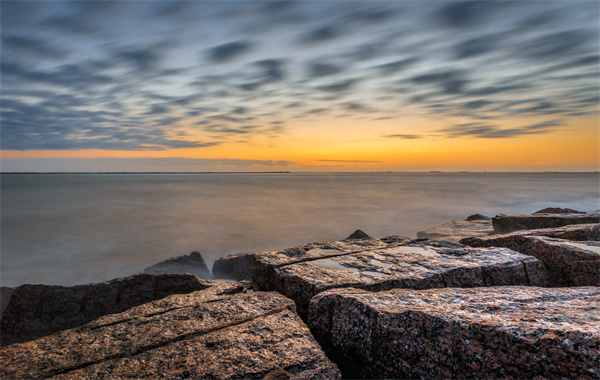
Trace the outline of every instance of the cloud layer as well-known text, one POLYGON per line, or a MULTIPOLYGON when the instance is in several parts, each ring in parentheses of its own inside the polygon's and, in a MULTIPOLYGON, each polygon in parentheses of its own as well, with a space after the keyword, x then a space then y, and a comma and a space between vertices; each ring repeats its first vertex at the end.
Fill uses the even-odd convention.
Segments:
POLYGON ((407 108, 435 119, 458 117, 471 121, 435 131, 398 130, 393 133, 372 132, 381 138, 418 139, 432 133, 448 138, 508 138, 553 132, 566 126, 570 117, 597 112, 599 84, 599 4, 594 1, 545 2, 502 1, 430 2, 279 1, 241 2, 192 1, 122 2, 24 2, 8 0, 2 2, 2 150, 92 149, 133 150, 156 150, 211 147, 233 141, 251 144, 257 137, 277 138, 288 131, 288 121, 320 116, 378 120, 401 117, 407 108), (533 120, 517 128, 507 128, 502 121, 516 116, 533 120))

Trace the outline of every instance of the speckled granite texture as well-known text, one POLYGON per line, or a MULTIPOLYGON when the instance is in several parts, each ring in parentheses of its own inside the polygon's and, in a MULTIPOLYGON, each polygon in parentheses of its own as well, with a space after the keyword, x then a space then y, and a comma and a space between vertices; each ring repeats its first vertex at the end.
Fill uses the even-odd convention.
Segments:
POLYGON ((310 298, 330 288, 352 287, 375 291, 402 288, 422 289, 448 287, 469 287, 503 285, 546 285, 546 272, 541 262, 534 258, 503 248, 474 249, 456 243, 428 241, 411 241, 406 238, 385 238, 377 240, 366 240, 357 245, 357 241, 339 241, 309 244, 285 250, 253 254, 253 281, 261 290, 277 291, 295 300, 300 317, 306 318, 310 298))
POLYGON ((583 224, 569 225, 560 227, 528 230, 521 230, 501 235, 479 236, 467 237, 460 240, 459 242, 463 244, 470 245, 474 242, 483 241, 489 239, 494 239, 503 236, 543 236, 563 239, 577 241, 600 241, 600 224, 595 224, 583 224))
POLYGON ((181 379, 185 378, 208 379, 261 379, 286 372, 300 379, 338 379, 342 376, 336 366, 328 360, 306 326, 294 312, 294 302, 276 293, 246 291, 249 284, 223 283, 204 290, 184 295, 175 295, 136 307, 122 313, 105 316, 88 324, 29 342, 7 346, 0 351, 2 378, 19 379, 43 378, 62 379, 111 379, 120 378, 181 379))
POLYGON ((164 274, 160 275, 140 274, 137 275, 101 283, 76 286, 24 285, 18 287, 13 291, 0 323, 1 339, 2 346, 34 339, 87 323, 103 315, 121 312, 135 306, 174 294, 190 292, 208 288, 211 284, 190 274, 164 274))
POLYGON ((464 239, 463 242, 474 247, 505 247, 537 258, 544 263, 548 273, 550 286, 600 286, 600 242, 594 241, 573 241, 537 236, 531 236, 515 234, 488 237, 464 239))
POLYGON ((500 234, 508 233, 520 230, 552 228, 575 224, 587 224, 600 223, 600 214, 580 214, 576 213, 566 214, 547 214, 543 213, 541 214, 519 215, 520 214, 498 215, 491 219, 495 233, 500 234))
POLYGON ((544 378, 595 379, 600 378, 600 287, 564 288, 519 287, 464 288, 417 290, 397 289, 375 293, 351 288, 330 290, 319 294, 311 301, 308 323, 315 336, 332 360, 337 363, 346 378, 487 378, 540 379, 544 378))

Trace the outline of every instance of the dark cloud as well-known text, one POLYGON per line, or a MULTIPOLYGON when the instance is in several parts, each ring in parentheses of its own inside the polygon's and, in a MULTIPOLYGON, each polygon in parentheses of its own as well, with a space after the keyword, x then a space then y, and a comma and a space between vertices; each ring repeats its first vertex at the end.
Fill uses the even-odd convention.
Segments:
POLYGON ((130 65, 137 71, 147 72, 153 70, 157 67, 160 58, 160 54, 154 49, 150 48, 140 49, 124 50, 118 51, 114 53, 114 58, 118 60, 122 61, 130 65))
POLYGON ((263 69, 263 77, 261 81, 264 85, 264 83, 276 82, 284 79, 284 73, 283 68, 284 64, 284 60, 280 59, 267 59, 265 60, 258 61, 254 63, 254 64, 263 69))
POLYGON ((214 62, 221 63, 230 61, 239 56, 243 54, 248 52, 253 46, 252 42, 240 40, 238 41, 227 43, 210 48, 207 52, 210 59, 214 62))
POLYGON ((424 137, 425 136, 410 134, 394 134, 390 135, 386 135, 382 137, 391 138, 410 139, 419 139, 424 137))
POLYGON ((472 89, 466 92, 465 95, 470 96, 485 96, 494 95, 507 92, 518 91, 531 87, 530 83, 518 83, 516 84, 500 84, 496 85, 472 89))
POLYGON ((561 58, 565 58, 572 54, 580 52, 589 53, 582 49, 593 36, 581 30, 570 30, 546 35, 533 39, 519 46, 517 52, 520 55, 536 59, 543 60, 561 58))
POLYGON ((318 43, 328 41, 336 38, 340 36, 341 32, 338 26, 330 25, 325 25, 327 26, 322 26, 318 28, 306 33, 303 37, 301 42, 308 43, 318 43))
POLYGON ((458 1, 454 2, 449 2, 443 5, 437 13, 437 17, 445 25, 456 28, 461 28, 472 27, 484 23, 488 16, 494 13, 495 10, 499 8, 499 2, 491 1, 458 1))
POLYGON ((321 91, 337 93, 349 91, 355 84, 357 80, 351 79, 347 80, 317 87, 317 89, 321 90, 321 91))
POLYGON ((323 162, 330 162, 349 163, 380 163, 384 161, 374 161, 354 160, 335 160, 323 159, 319 159, 314 161, 323 162))
POLYGON ((465 86, 468 82, 463 71, 452 70, 448 71, 434 72, 416 76, 411 79, 413 83, 420 84, 430 84, 437 87, 445 94, 456 94, 462 92, 465 86))
POLYGON ((478 100, 474 101, 471 101, 464 104, 464 108, 467 109, 478 109, 490 104, 491 104, 491 102, 486 100, 478 100))
POLYGON ((454 54, 457 59, 461 59, 468 58, 481 55, 495 50, 496 46, 495 46, 499 39, 497 35, 489 36, 476 37, 459 43, 454 47, 454 54))
POLYGON ((21 53, 32 54, 40 58, 63 58, 68 54, 68 50, 52 45, 49 41, 39 38, 28 36, 11 34, 2 35, 3 53, 5 55, 16 51, 21 53))
POLYGON ((337 74, 345 70, 343 67, 326 62, 314 62, 309 64, 308 69, 308 73, 310 77, 322 77, 337 74))
POLYGON ((419 59, 415 57, 400 60, 380 65, 374 67, 382 72, 382 73, 387 74, 392 73, 403 70, 412 65, 416 63, 419 59))
POLYGON ((58 16, 48 18, 42 22, 42 26, 47 29, 50 29, 65 33, 77 35, 86 34, 94 34, 99 32, 99 29, 92 24, 83 21, 85 20, 76 16, 58 16))
POLYGON ((465 137, 488 138, 511 138, 523 136, 548 133, 553 131, 562 125, 562 121, 557 120, 550 121, 539 123, 518 128, 503 128, 497 125, 478 123, 473 123, 461 124, 438 130, 438 132, 442 132, 446 137, 452 138, 465 137))

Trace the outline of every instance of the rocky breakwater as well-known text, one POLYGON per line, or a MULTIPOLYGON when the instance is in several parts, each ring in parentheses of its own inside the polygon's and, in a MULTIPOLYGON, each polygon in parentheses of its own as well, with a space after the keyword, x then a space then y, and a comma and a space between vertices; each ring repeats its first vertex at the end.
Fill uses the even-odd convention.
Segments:
POLYGON ((306 326, 296 314, 294 303, 280 294, 269 292, 251 292, 247 283, 232 282, 218 284, 206 289, 187 294, 174 295, 138 306, 121 313, 104 316, 90 323, 29 342, 10 345, 1 349, 1 378, 19 379, 46 378, 56 379, 151 378, 283 379, 292 377, 300 379, 337 379, 341 377, 339 370, 324 354, 306 326))
POLYGON ((104 315, 121 312, 135 306, 165 297, 172 294, 188 293, 207 288, 212 285, 189 274, 165 274, 161 275, 142 274, 100 283, 76 286, 22 285, 13 290, 0 322, 0 341, 2 346, 31 340, 84 324, 104 315))
POLYGON ((382 292, 370 292, 352 288, 330 290, 319 294, 310 303, 308 325, 331 359, 338 364, 345 378, 565 378, 596 379, 600 377, 600 287, 564 288, 544 288, 515 286, 465 289, 454 288, 422 290, 395 289, 382 292))
MULTIPOLYGON (((558 213, 546 213, 541 210, 535 213, 526 215, 515 214, 501 215, 495 216, 492 220, 493 229, 496 234, 501 234, 508 233, 520 230, 525 230, 549 228, 553 228, 576 224, 595 224, 600 223, 600 214, 597 213, 589 214, 581 212, 568 213, 564 212, 558 213)), ((549 210, 556 210, 554 209, 546 209, 549 210)))
POLYGON ((482 237, 473 237, 464 239, 460 242, 473 247, 505 247, 537 258, 544 263, 548 273, 550 286, 600 286, 600 232, 600 224, 582 224, 549 229, 539 229, 527 231, 520 231, 509 234, 497 235, 482 237), (564 239, 552 237, 559 236, 564 239))
MULTIPOLYGON (((376 292, 396 288, 420 289, 450 287, 471 287, 505 285, 525 285, 546 286, 546 272, 541 262, 535 258, 503 248, 471 248, 457 243, 413 240, 397 236, 378 239, 351 239, 307 244, 286 250, 234 256, 223 259, 220 267, 248 265, 251 260, 252 281, 262 290, 277 291, 295 301, 300 316, 306 319, 310 300, 316 295, 328 289, 354 287, 376 292)), ((219 272, 215 269, 214 276, 232 273, 234 269, 219 272)))

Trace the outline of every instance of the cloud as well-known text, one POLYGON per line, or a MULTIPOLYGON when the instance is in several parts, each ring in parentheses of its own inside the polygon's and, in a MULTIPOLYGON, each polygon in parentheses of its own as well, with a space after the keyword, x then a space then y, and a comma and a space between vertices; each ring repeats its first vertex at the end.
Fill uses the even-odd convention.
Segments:
POLYGON ((424 137, 425 136, 410 134, 392 134, 390 135, 386 135, 382 137, 391 138, 410 139, 419 139, 424 137))
POLYGON ((323 159, 319 159, 314 161, 321 162, 329 162, 348 163, 380 163, 384 161, 375 161, 355 160, 335 160, 323 159))
POLYGON ((473 123, 461 124, 438 130, 438 132, 442 132, 446 137, 453 138, 464 137, 487 138, 512 138, 522 136, 548 133, 553 131, 564 124, 559 120, 552 120, 531 125, 515 128, 503 128, 497 125, 478 123, 473 123))
POLYGON ((340 73, 340 72, 344 71, 344 68, 334 64, 327 62, 314 62, 309 64, 308 71, 309 77, 319 78, 320 77, 328 76, 340 73))
POLYGON ((439 71, 418 75, 412 78, 411 81, 416 84, 431 84, 437 86, 443 94, 454 94, 461 93, 464 87, 468 82, 463 71, 453 70, 449 70, 447 71, 439 71))
POLYGON ((456 28, 466 28, 475 26, 485 22, 488 16, 500 7, 493 1, 456 1, 442 5, 437 14, 438 19, 441 20, 444 25, 456 28))
POLYGON ((460 59, 468 58, 481 55, 495 50, 496 46, 495 46, 498 41, 498 35, 489 35, 468 39, 468 40, 459 42, 454 48, 454 52, 455 58, 460 59))
POLYGON ((585 44, 593 38, 590 34, 582 30, 569 30, 545 35, 528 41, 517 47, 517 54, 535 59, 544 60, 567 57, 571 54, 582 52, 587 53, 585 50, 581 50, 585 44))
POLYGON ((385 64, 382 64, 374 67, 377 69, 384 74, 394 73, 405 69, 410 66, 416 63, 419 59, 415 57, 399 60, 385 64))
POLYGON ((252 43, 248 41, 241 40, 239 41, 231 42, 216 46, 211 48, 207 50, 210 59, 214 62, 221 63, 230 61, 247 52, 253 47, 252 43))
POLYGON ((302 38, 302 42, 307 43, 319 43, 331 40, 339 37, 341 33, 338 26, 330 25, 326 25, 312 30, 306 33, 302 38))
POLYGON ((349 90, 355 85, 356 81, 356 80, 352 79, 348 79, 343 81, 317 87, 317 89, 321 90, 321 91, 337 93, 341 92, 345 92, 349 90))
POLYGON ((68 50, 55 46, 48 41, 37 37, 12 34, 7 34, 2 36, 3 52, 4 55, 17 51, 18 52, 34 55, 39 58, 63 58, 68 54, 68 50))
POLYGON ((150 48, 140 49, 122 50, 114 52, 114 58, 125 63, 130 65, 137 71, 147 72, 152 70, 156 68, 160 58, 160 54, 154 49, 150 48))

